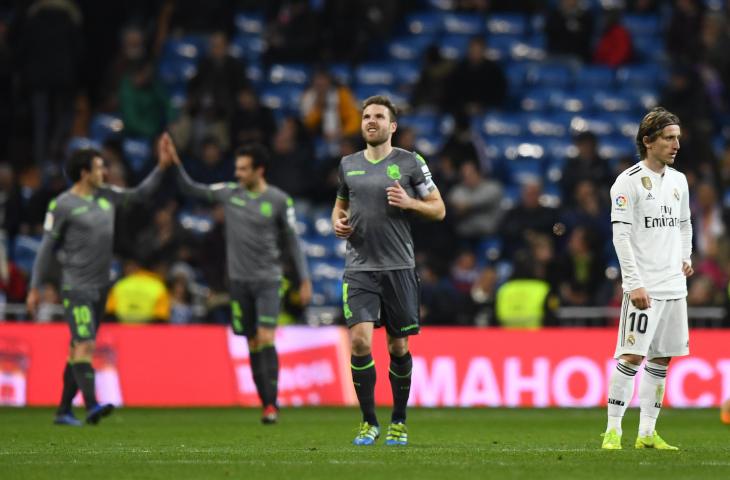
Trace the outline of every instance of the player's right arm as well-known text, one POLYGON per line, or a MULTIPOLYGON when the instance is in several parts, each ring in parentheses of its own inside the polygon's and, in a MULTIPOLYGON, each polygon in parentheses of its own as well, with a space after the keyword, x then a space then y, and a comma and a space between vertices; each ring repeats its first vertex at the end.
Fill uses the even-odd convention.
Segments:
POLYGON ((613 229, 613 242, 620 265, 624 287, 629 293, 631 303, 639 309, 645 309, 649 307, 651 302, 640 275, 631 243, 632 227, 634 220, 634 212, 637 207, 637 197, 631 184, 625 175, 620 175, 611 189, 611 199, 612 203, 611 218, 613 229))
POLYGON ((164 133, 159 144, 159 155, 162 162, 169 162, 174 165, 177 179, 177 183, 183 193, 190 196, 210 201, 225 201, 230 185, 225 183, 209 185, 197 182, 191 179, 185 170, 172 140, 168 133, 164 133))
POLYGON ((353 228, 349 223, 349 189, 344 179, 342 164, 339 167, 338 177, 339 183, 337 193, 337 197, 333 209, 331 217, 334 232, 337 238, 348 239, 353 232, 353 228))
POLYGON ((35 315, 40 297, 39 288, 47 279, 53 263, 54 253, 57 248, 62 242, 67 223, 68 215, 64 208, 59 208, 56 198, 49 203, 44 223, 44 231, 40 247, 33 266, 29 292, 26 301, 27 308, 34 317, 35 315))

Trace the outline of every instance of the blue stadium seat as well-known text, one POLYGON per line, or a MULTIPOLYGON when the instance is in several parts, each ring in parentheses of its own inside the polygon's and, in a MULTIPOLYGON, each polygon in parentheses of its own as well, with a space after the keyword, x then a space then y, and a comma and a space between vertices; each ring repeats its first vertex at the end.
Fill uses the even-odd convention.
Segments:
POLYGON ((425 35, 411 35, 400 37, 389 42, 387 48, 390 58, 397 60, 420 60, 428 46, 436 42, 435 36, 425 35))
POLYGON ((341 259, 310 259, 308 260, 311 276, 313 281, 316 281, 330 279, 336 280, 341 278, 344 268, 344 264, 341 259))
POLYGON ((512 35, 493 35, 488 38, 487 45, 490 58, 494 60, 508 60, 511 58, 513 47, 518 44, 524 39, 520 36, 512 35))
POLYGON ((95 140, 102 143, 107 140, 112 138, 116 138, 120 136, 124 128, 124 123, 119 115, 106 113, 99 113, 94 115, 91 119, 89 127, 89 135, 95 140))
POLYGON ((665 60, 667 56, 663 38, 652 35, 636 35, 632 37, 632 44, 635 56, 638 61, 660 62, 665 60))
POLYGON ((184 85, 175 85, 168 88, 168 94, 171 106, 178 112, 182 111, 187 101, 187 87, 184 85))
POLYGON ((588 130, 598 136, 613 135, 616 130, 612 120, 604 115, 600 116, 577 115, 572 118, 570 125, 571 134, 575 135, 588 130))
POLYGON ((391 65, 396 75, 396 82, 401 86, 409 86, 414 84, 419 80, 421 66, 419 62, 403 61, 399 61, 391 65))
POLYGON ((340 245, 343 241, 332 235, 327 236, 315 235, 309 235, 301 238, 302 242, 302 248, 306 256, 311 259, 317 258, 322 259, 326 259, 341 258, 342 249, 340 245))
POLYGON ((484 153, 487 159, 492 162, 496 170, 500 170, 500 166, 506 158, 506 154, 509 150, 514 148, 517 143, 516 137, 512 136, 488 136, 485 140, 485 148, 484 153))
POLYGON ((546 152, 542 143, 542 139, 531 136, 515 137, 515 142, 505 150, 505 156, 508 161, 517 162, 536 160, 542 162, 546 157, 546 152))
POLYGON ((202 236, 211 231, 215 223, 211 215, 209 215, 198 213, 193 213, 183 209, 177 216, 179 225, 180 225, 188 232, 196 236, 202 236))
POLYGON ((261 103, 271 109, 277 111, 290 112, 298 111, 300 99, 305 87, 294 85, 268 85, 262 89, 259 96, 261 103))
POLYGON ((546 41, 544 36, 539 35, 535 35, 517 42, 512 45, 510 51, 510 58, 514 61, 534 61, 541 62, 547 57, 546 46, 546 41))
POLYGON ((525 117, 518 113, 488 113, 482 118, 481 127, 481 131, 490 137, 497 136, 519 136, 526 133, 525 117))
POLYGON ((150 141, 144 138, 125 138, 122 143, 122 149, 125 159, 134 173, 139 174, 145 166, 152 159, 152 150, 150 141))
POLYGON ((264 70, 260 63, 254 62, 250 62, 246 67, 246 77, 253 85, 258 86, 262 85, 264 81, 264 70))
POLYGON ((528 29, 527 22, 527 18, 523 15, 512 13, 495 13, 489 15, 486 24, 487 32, 492 35, 504 34, 517 35, 525 35, 528 29))
POLYGON ((724 193, 723 196, 723 205, 726 209, 730 208, 730 188, 727 188, 724 193))
POLYGON ((85 137, 71 137, 68 142, 66 148, 67 154, 79 149, 89 149, 102 150, 102 143, 99 141, 85 137))
POLYGON ((625 14, 622 19, 621 23, 630 33, 633 38, 640 36, 654 36, 661 42, 661 22, 658 15, 636 14, 625 14))
POLYGON ((41 241, 41 236, 16 235, 11 257, 18 267, 28 276, 30 276, 35 258, 39 249, 41 241))
POLYGON ((355 80, 360 85, 394 86, 397 81, 397 76, 392 63, 382 62, 367 62, 359 65, 355 71, 355 80))
POLYGON ((405 22, 407 30, 410 34, 417 35, 427 34, 428 35, 440 34, 443 30, 444 26, 444 13, 438 12, 420 12, 407 15, 405 22))
POLYGON ((171 37, 166 40, 163 46, 162 54, 162 58, 175 60, 179 58, 197 61, 205 54, 207 43, 205 37, 194 35, 190 35, 179 38, 175 38, 171 37))
POLYGON ((268 75, 269 82, 274 85, 296 85, 305 86, 310 83, 311 75, 311 67, 301 64, 273 64, 270 68, 268 75))
POLYGON ((577 155, 577 148, 571 139, 565 138, 545 138, 542 142, 546 151, 546 155, 551 158, 550 165, 562 165, 566 158, 572 157, 577 155))
POLYGON ((520 100, 520 107, 523 111, 532 112, 545 112, 550 110, 551 106, 551 102, 550 102, 553 91, 551 88, 536 87, 523 94, 520 100))
POLYGON ((329 72, 335 80, 344 85, 350 85, 353 80, 353 75, 352 70, 349 65, 342 63, 338 63, 334 64, 330 64, 328 67, 329 72))
POLYGON ((265 47, 265 43, 260 35, 250 34, 238 34, 233 39, 229 47, 229 54, 238 59, 245 59, 248 61, 258 61, 263 53, 265 47))
POLYGON ((399 128, 407 127, 413 129, 418 136, 428 136, 438 134, 441 120, 439 115, 432 113, 415 113, 413 114, 399 116, 398 123, 399 128))
POLYGON ((531 65, 527 72, 527 80, 529 84, 557 88, 567 88, 571 86, 573 81, 572 71, 566 65, 545 63, 545 64, 536 63, 531 65))
POLYGON ((250 35, 260 35, 264 33, 265 23, 263 14, 259 12, 237 12, 234 17, 234 24, 238 33, 250 35))
POLYGON ((619 136, 609 136, 605 137, 600 137, 598 150, 601 157, 608 159, 615 160, 623 156, 635 154, 636 149, 635 144, 631 138, 619 136))
POLYGON ((659 94, 657 88, 626 88, 621 90, 622 93, 633 97, 642 110, 649 110, 659 104, 659 94))
POLYGON ((485 28, 484 22, 481 15, 466 13, 449 13, 443 16, 443 28, 444 32, 449 34, 478 35, 483 33, 485 28))
POLYGON ((608 67, 592 65, 587 65, 578 69, 575 73, 575 82, 577 87, 584 88, 592 88, 609 89, 613 87, 614 83, 614 70, 608 67))
POLYGON ((417 136, 415 143, 416 151, 423 155, 428 162, 428 157, 435 155, 441 150, 445 142, 444 136, 437 134, 433 134, 431 135, 417 136))
POLYGON ((590 112, 593 108, 593 97, 592 93, 584 90, 573 91, 555 90, 549 99, 550 105, 555 111, 559 111, 577 113, 583 113, 590 112))
POLYGON ((545 166, 545 178, 547 182, 554 184, 558 184, 562 180, 563 174, 563 170, 565 163, 567 159, 567 156, 551 156, 551 157, 545 166))
POLYGON ((647 88, 658 88, 666 82, 667 76, 666 69, 660 65, 652 63, 643 63, 645 64, 630 65, 622 67, 617 70, 616 77, 618 83, 621 87, 634 88, 638 87, 647 88))
POLYGON ((367 98, 374 95, 382 95, 389 96, 392 101, 400 108, 404 108, 409 105, 409 98, 391 87, 380 85, 357 85, 353 88, 353 92, 357 101, 362 102, 367 98))
POLYGON ((615 130, 615 133, 633 141, 637 134, 641 118, 641 115, 627 115, 617 114, 610 117, 613 122, 615 130))
POLYGON ((594 106, 598 112, 615 113, 622 113, 633 112, 641 108, 635 96, 622 91, 602 90, 598 90, 593 93, 593 98, 594 106))
POLYGON ((521 159, 509 160, 503 164, 506 173, 505 180, 509 183, 516 185, 522 184, 524 182, 531 179, 541 179, 544 175, 543 162, 539 159, 521 159))
POLYGON ((315 306, 340 306, 342 299, 342 283, 341 279, 320 279, 313 282, 312 303, 315 306))
POLYGON ((538 137, 546 137, 565 138, 569 133, 569 124, 566 115, 555 114, 549 115, 542 115, 537 114, 533 115, 530 115, 527 124, 527 129, 531 135, 538 137))
POLYGON ((162 59, 159 64, 158 69, 158 77, 163 84, 169 87, 179 85, 185 85, 197 72, 197 61, 180 57, 172 59, 162 59))
POLYGON ((447 59, 452 60, 460 60, 465 56, 468 46, 469 41, 471 37, 467 35, 453 34, 448 35, 444 35, 439 42, 439 49, 442 56, 447 59))
POLYGON ((525 87, 527 80, 527 74, 532 65, 529 63, 525 63, 509 62, 504 68, 504 73, 507 80, 510 90, 519 90, 525 87))
POLYGON ((484 237, 479 243, 476 249, 478 258, 483 261, 492 262, 500 258, 502 250, 502 238, 494 234, 494 236, 484 237))

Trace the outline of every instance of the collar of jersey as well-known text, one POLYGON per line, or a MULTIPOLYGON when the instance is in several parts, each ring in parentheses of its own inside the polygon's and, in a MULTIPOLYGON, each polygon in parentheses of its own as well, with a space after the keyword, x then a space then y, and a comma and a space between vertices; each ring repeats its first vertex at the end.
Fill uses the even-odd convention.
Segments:
POLYGON ((365 159, 365 160, 372 164, 377 164, 381 162, 390 156, 395 150, 396 149, 392 149, 387 155, 381 158, 376 160, 372 160, 368 159, 366 154, 364 152, 363 155, 365 159))

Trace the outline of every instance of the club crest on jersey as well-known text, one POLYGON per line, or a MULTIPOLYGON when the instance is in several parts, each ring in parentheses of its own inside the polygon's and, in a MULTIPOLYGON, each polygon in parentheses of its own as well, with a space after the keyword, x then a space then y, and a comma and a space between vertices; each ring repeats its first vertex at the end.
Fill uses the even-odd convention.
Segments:
POLYGON ((648 190, 651 190, 652 188, 652 183, 650 178, 645 176, 641 178, 642 185, 648 190))
POLYGON ((680 196, 678 191, 675 187, 675 189, 673 189, 673 195, 678 202, 680 200, 680 196))
POLYGON ((633 346, 635 343, 635 338, 633 334, 631 334, 627 337, 627 341, 628 345, 633 346))
POLYGON ((614 202, 615 204, 616 210, 625 210, 628 204, 628 200, 626 196, 622 194, 618 194, 620 195, 617 195, 614 202))
POLYGON ((394 180, 399 180, 401 177, 401 173, 398 165, 396 164, 392 164, 387 167, 386 173, 388 177, 394 180))

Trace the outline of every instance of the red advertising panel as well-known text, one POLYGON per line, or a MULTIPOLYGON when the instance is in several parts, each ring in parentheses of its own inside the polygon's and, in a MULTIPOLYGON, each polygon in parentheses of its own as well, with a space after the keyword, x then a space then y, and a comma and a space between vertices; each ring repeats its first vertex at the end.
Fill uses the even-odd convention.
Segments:
MULTIPOLYGON (((531 331, 431 327, 409 340, 414 359, 410 404, 424 406, 604 406, 607 380, 614 366, 612 356, 616 333, 613 329, 547 329, 531 331)), ((138 326, 104 325, 98 338, 98 346, 94 361, 97 372, 97 390, 101 401, 130 406, 196 406, 259 405, 249 366, 247 342, 222 326, 138 326)), ((349 372, 349 347, 345 328, 284 327, 277 330, 277 347, 280 357, 279 391, 282 405, 351 405, 356 403, 349 372)), ((0 405, 53 405, 58 401, 69 336, 66 325, 0 323, 0 405)), ((715 406, 730 395, 730 330, 696 330, 691 333, 691 356, 673 360, 667 380, 665 404, 681 407, 715 406)), ((387 351, 383 330, 375 331, 374 352, 378 373, 376 400, 381 405, 391 404, 387 351)))

